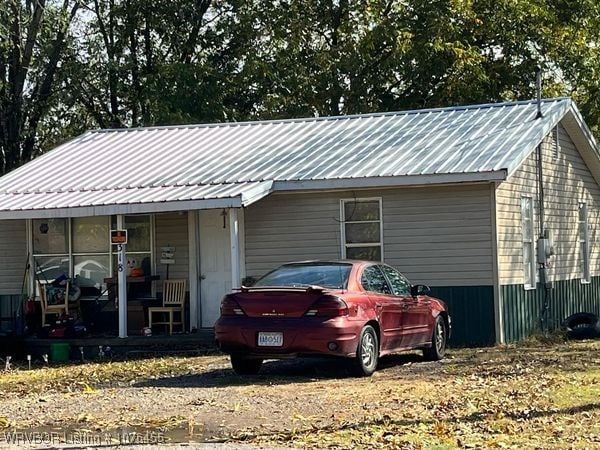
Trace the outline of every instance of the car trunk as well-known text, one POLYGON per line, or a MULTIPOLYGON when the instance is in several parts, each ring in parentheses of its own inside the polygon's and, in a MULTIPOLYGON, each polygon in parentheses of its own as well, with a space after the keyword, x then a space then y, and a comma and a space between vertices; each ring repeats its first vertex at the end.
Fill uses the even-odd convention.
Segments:
POLYGON ((304 316, 307 311, 314 302, 323 296, 323 291, 320 289, 306 288, 308 289, 290 288, 254 288, 232 295, 246 315, 250 317, 286 317, 291 318, 304 316))

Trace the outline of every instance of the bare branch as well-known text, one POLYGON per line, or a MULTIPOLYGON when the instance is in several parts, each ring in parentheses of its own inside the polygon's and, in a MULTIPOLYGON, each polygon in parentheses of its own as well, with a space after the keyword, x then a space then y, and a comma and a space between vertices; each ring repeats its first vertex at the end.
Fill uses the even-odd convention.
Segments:
POLYGON ((44 10, 45 10, 45 0, 36 0, 32 19, 28 29, 25 47, 23 51, 22 60, 20 64, 20 71, 15 88, 18 92, 22 92, 34 49, 42 23, 44 10))
POLYGON ((185 44, 184 44, 182 53, 180 57, 180 62, 187 64, 191 62, 201 29, 204 16, 211 4, 211 0, 197 0, 196 6, 197 10, 195 16, 195 21, 192 29, 185 44))
POLYGON ((66 37, 71 23, 76 14, 79 7, 79 2, 75 1, 70 11, 67 11, 69 1, 65 0, 61 13, 61 17, 66 16, 67 18, 58 31, 56 38, 52 46, 49 59, 44 71, 44 75, 41 82, 34 88, 31 100, 31 111, 28 122, 29 134, 24 143, 20 157, 21 160, 29 160, 33 153, 35 135, 41 118, 47 107, 48 100, 52 91, 52 85, 65 42, 66 37))

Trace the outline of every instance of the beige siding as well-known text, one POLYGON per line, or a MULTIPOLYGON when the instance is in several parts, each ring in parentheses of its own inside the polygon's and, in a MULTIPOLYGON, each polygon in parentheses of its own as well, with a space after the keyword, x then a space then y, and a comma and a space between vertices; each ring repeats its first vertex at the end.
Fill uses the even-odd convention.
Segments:
POLYGON ((250 276, 260 276, 275 267, 286 262, 299 260, 341 258, 340 231, 340 198, 349 197, 335 194, 291 194, 289 195, 273 195, 247 208, 245 212, 245 230, 246 274, 250 276))
POLYGON ((19 294, 21 291, 26 263, 27 256, 26 233, 26 222, 23 220, 6 220, 0 222, 0 252, 2 264, 2 270, 0 270, 0 295, 4 295, 19 294))
POLYGON ((169 267, 169 278, 174 279, 187 279, 189 275, 188 269, 189 259, 188 230, 187 214, 181 214, 173 213, 171 214, 157 214, 155 217, 155 251, 156 273, 160 276, 163 281, 166 277, 166 265, 160 263, 161 255, 161 247, 168 246, 175 247, 175 263, 169 267))
MULTIPOLYGON (((565 130, 559 126, 559 145, 558 159, 553 157, 554 132, 547 137, 543 145, 543 161, 545 202, 544 206, 547 228, 551 231, 556 255, 552 258, 549 273, 552 280, 565 280, 579 278, 581 274, 578 238, 578 201, 587 201, 590 229, 591 257, 590 264, 592 276, 600 274, 600 253, 596 244, 596 236, 598 232, 600 197, 600 189, 565 130)), ((539 207, 537 199, 536 154, 535 151, 512 176, 498 187, 497 192, 498 243, 500 284, 523 284, 523 263, 520 200, 522 195, 531 196, 534 200, 534 207, 535 234, 539 234, 539 207)))
POLYGON ((426 283, 435 286, 492 285, 491 210, 490 190, 488 185, 466 186, 410 188, 318 194, 283 194, 270 197, 248 208, 246 212, 246 269, 248 275, 257 276, 282 263, 296 260, 337 258, 341 256, 340 199, 381 197, 383 202, 384 258, 388 263, 397 267, 414 282, 426 283))

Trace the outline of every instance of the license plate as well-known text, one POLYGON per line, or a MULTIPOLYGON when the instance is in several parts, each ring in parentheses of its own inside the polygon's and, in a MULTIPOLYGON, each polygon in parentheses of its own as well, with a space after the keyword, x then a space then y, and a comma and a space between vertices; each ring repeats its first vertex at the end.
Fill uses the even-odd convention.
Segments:
POLYGON ((281 347, 283 344, 283 332, 258 332, 258 346, 273 347, 281 347))

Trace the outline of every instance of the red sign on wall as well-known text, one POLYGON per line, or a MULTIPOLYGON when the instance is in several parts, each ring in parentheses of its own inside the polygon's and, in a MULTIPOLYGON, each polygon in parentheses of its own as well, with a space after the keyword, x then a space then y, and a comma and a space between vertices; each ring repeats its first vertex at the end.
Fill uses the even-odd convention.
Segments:
POLYGON ((111 230, 110 233, 110 238, 111 244, 127 244, 127 230, 111 230))

